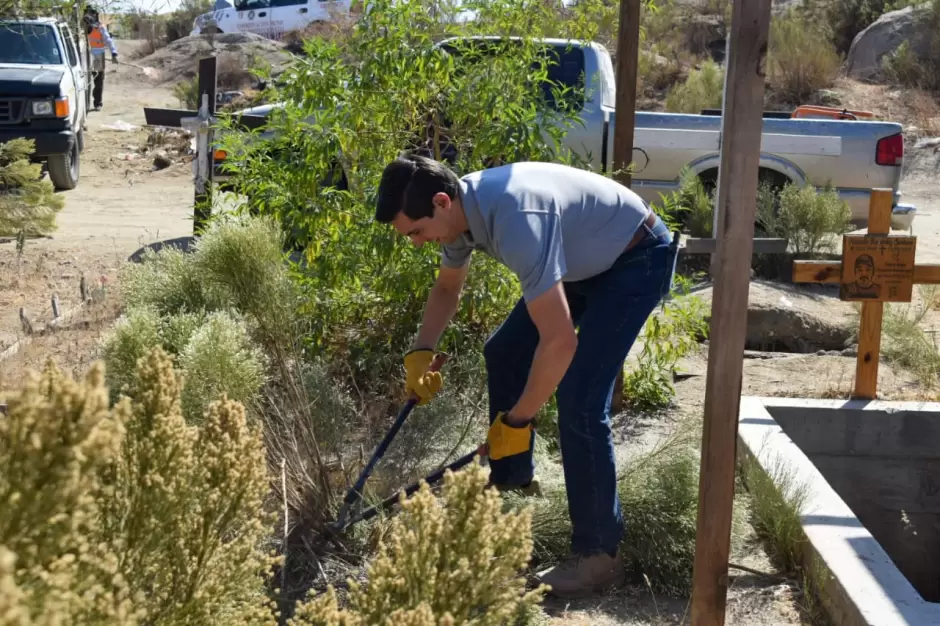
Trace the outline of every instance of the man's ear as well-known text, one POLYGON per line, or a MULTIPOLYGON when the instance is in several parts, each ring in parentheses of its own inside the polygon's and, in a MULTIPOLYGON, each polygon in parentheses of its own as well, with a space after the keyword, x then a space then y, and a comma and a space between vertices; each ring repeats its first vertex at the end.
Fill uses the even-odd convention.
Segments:
POLYGON ((450 197, 446 193, 442 192, 438 192, 433 196, 432 200, 435 210, 440 209, 446 210, 450 208, 452 202, 450 197))

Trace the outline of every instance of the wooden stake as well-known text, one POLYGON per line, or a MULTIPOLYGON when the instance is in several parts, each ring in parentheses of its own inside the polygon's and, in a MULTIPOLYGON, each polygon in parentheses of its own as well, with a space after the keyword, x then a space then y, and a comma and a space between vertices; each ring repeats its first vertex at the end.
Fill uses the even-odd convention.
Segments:
POLYGON ((722 119, 721 152, 718 187, 718 221, 714 236, 717 240, 705 403, 691 619, 692 626, 722 626, 725 618, 736 454, 736 436, 742 380, 750 267, 753 244, 759 157, 763 124, 762 118, 766 60, 772 0, 734 0, 722 119))

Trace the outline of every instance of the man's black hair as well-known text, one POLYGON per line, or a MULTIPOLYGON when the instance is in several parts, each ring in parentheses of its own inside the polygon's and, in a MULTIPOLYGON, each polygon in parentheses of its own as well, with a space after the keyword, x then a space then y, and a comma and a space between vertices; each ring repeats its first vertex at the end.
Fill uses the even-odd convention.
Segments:
POLYGON ((399 212, 403 211, 408 218, 415 220, 434 216, 433 198, 439 192, 445 193, 453 200, 458 197, 459 180, 455 173, 441 163, 423 156, 409 154, 401 156, 386 166, 383 172, 377 196, 376 220, 381 223, 391 223, 399 212))

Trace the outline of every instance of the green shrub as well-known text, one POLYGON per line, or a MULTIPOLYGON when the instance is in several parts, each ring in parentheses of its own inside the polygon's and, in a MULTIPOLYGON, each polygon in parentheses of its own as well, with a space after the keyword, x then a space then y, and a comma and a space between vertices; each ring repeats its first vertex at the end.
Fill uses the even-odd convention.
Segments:
POLYGON ((158 324, 158 332, 160 339, 160 344, 169 353, 175 355, 181 354, 195 332, 206 323, 207 315, 203 312, 186 312, 160 317, 158 324))
POLYGON ((265 380, 266 358, 259 348, 252 344, 244 320, 224 311, 210 313, 202 326, 195 330, 180 354, 179 364, 186 378, 181 399, 183 415, 192 423, 200 422, 203 414, 211 400, 224 394, 231 399, 245 405, 253 404, 265 380))
POLYGON ((705 108, 721 108, 723 100, 724 82, 724 70, 716 63, 709 58, 702 65, 700 69, 692 69, 684 82, 676 86, 668 93, 665 103, 666 111, 677 113, 698 113, 705 108))
POLYGON ((118 319, 102 341, 102 356, 106 364, 107 382, 112 398, 116 399, 133 379, 137 361, 152 348, 162 344, 162 338, 160 332, 161 316, 150 307, 131 307, 118 319))
POLYGON ((643 347, 636 364, 625 376, 623 389, 626 401, 634 410, 647 411, 663 408, 669 405, 675 394, 673 382, 679 360, 690 354, 708 334, 708 308, 698 296, 683 293, 685 287, 681 284, 673 292, 672 297, 662 304, 660 313, 650 317, 641 332, 639 339, 643 347))
POLYGON ((182 251, 175 247, 167 247, 157 252, 146 250, 140 263, 125 263, 120 270, 120 286, 123 303, 129 308, 150 307, 163 316, 186 312, 197 312, 217 310, 225 305, 222 295, 210 288, 200 267, 195 264, 193 255, 182 251))
POLYGON ((820 191, 811 185, 801 186, 789 181, 777 195, 768 185, 761 185, 758 194, 758 220, 768 236, 788 239, 791 251, 799 258, 817 258, 834 252, 839 244, 839 237, 850 230, 851 212, 846 202, 840 198, 837 192, 829 186, 820 191))
POLYGON ((56 230, 56 215, 64 206, 64 198, 56 194, 52 183, 47 179, 42 179, 40 163, 31 163, 29 158, 35 150, 35 141, 31 139, 13 139, 0 144, 0 236, 9 237, 23 233, 27 236, 39 236, 46 235, 56 230))
POLYGON ((197 77, 184 79, 173 86, 173 94, 177 99, 181 108, 192 110, 198 110, 201 104, 197 77))
POLYGON ((692 237, 711 238, 712 232, 717 188, 708 193, 702 179, 691 170, 685 169, 680 178, 679 203, 685 209, 688 232, 692 237))
POLYGON ((436 499, 426 484, 402 505, 402 511, 391 523, 387 540, 380 542, 378 553, 368 569, 368 582, 363 586, 349 579, 349 608, 340 609, 332 585, 326 593, 301 604, 289 626, 364 626, 376 624, 412 624, 416 626, 435 626, 441 624, 472 624, 478 626, 511 624, 532 612, 544 592, 543 586, 525 592, 525 579, 520 575, 528 564, 532 548, 531 514, 528 510, 503 512, 498 491, 486 488, 487 474, 479 464, 473 463, 465 469, 445 476, 442 496, 436 499))
POLYGON ((771 24, 768 64, 770 85, 781 99, 792 104, 799 104, 811 99, 820 90, 831 86, 840 71, 842 59, 816 23, 802 18, 792 9, 783 16, 775 18, 771 24))
POLYGON ((197 244, 192 262, 207 291, 217 293, 226 306, 237 310, 249 320, 252 334, 270 355, 284 359, 298 348, 297 340, 304 335, 298 311, 301 304, 300 293, 291 276, 284 252, 284 236, 276 222, 271 218, 255 217, 248 219, 231 219, 215 221, 204 233, 197 244))
POLYGON ((241 317, 228 311, 198 312, 161 316, 151 308, 132 307, 120 317, 102 343, 102 354, 108 370, 107 380, 113 399, 117 398, 134 377, 137 361, 157 345, 177 358, 186 380, 182 398, 182 414, 192 423, 199 422, 211 401, 224 393, 230 398, 244 404, 253 404, 265 380, 267 360, 263 352, 252 344, 247 325, 241 317))

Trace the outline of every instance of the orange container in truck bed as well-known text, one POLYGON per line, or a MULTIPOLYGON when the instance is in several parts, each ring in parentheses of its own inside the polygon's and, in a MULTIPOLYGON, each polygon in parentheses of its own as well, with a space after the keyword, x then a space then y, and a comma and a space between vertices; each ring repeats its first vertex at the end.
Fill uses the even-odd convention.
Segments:
POLYGON ((849 109, 814 105, 801 105, 794 110, 791 116, 793 118, 829 118, 845 120, 872 119, 874 116, 872 112, 867 111, 847 110, 849 109))

